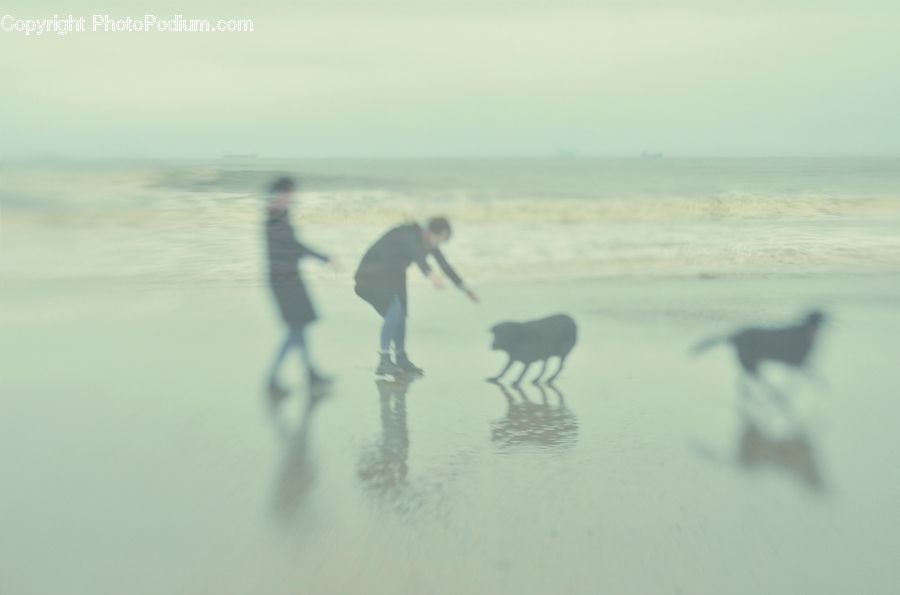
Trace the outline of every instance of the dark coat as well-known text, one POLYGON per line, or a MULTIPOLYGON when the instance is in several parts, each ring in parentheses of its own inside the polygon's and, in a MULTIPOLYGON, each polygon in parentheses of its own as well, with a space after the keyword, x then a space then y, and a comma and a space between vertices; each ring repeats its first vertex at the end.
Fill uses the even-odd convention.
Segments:
POLYGON ((405 315, 408 314, 406 271, 414 261, 425 276, 432 271, 426 259, 429 254, 433 256, 441 269, 458 287, 463 287, 463 281, 446 260, 440 250, 429 250, 423 239, 423 230, 417 223, 408 223, 391 229, 371 246, 364 255, 355 274, 356 293, 371 305, 381 316, 385 315, 395 295, 399 297, 405 315))
POLYGON ((326 262, 329 257, 313 250, 297 240, 287 212, 280 210, 270 210, 265 225, 270 285, 283 320, 290 326, 302 327, 317 319, 316 311, 298 270, 298 260, 304 257, 313 257, 326 262))

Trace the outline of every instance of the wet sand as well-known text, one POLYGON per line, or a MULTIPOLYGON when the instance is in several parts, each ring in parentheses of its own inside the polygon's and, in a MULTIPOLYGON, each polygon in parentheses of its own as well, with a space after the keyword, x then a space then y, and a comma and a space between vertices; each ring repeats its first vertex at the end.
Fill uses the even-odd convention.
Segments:
POLYGON ((5 282, 0 293, 0 467, 4 476, 0 499, 0 592, 12 594, 302 593, 307 594, 785 593, 894 593, 900 580, 896 543, 900 489, 893 453, 900 445, 895 426, 900 414, 896 342, 900 328, 900 278, 838 277, 489 283, 472 280, 484 299, 477 307, 452 290, 437 292, 414 282, 409 352, 427 375, 407 386, 377 383, 373 376, 378 320, 344 282, 321 280, 314 289, 324 319, 312 332, 317 361, 339 379, 332 393, 312 409, 300 390, 274 408, 263 393, 263 377, 281 333, 265 288, 245 284, 145 285, 110 282, 5 282), (745 324, 790 321, 812 304, 834 315, 817 358, 824 386, 797 379, 791 420, 762 403, 750 422, 739 417, 735 364, 726 348, 692 359, 686 351, 698 339, 745 324), (572 314, 580 325, 580 340, 555 391, 523 384, 523 394, 483 382, 506 361, 489 347, 488 326, 502 319, 527 319, 560 311, 572 314))

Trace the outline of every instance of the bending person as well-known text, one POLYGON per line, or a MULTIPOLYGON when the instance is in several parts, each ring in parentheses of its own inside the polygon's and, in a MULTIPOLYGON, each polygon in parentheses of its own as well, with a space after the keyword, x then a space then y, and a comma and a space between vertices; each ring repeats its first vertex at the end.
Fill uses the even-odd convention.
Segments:
POLYGON ((355 276, 357 294, 371 305, 384 318, 380 336, 379 363, 375 374, 398 374, 407 373, 420 374, 424 371, 411 362, 406 352, 405 339, 408 308, 406 270, 413 262, 430 279, 437 289, 444 288, 443 278, 431 268, 427 261, 429 254, 433 257, 445 275, 473 301, 478 302, 476 294, 465 286, 461 278, 447 261, 440 250, 440 246, 451 238, 451 228, 446 218, 439 217, 429 220, 425 228, 416 223, 409 223, 391 229, 373 244, 364 255, 355 276), (396 358, 396 364, 391 358, 389 351, 392 344, 396 358))

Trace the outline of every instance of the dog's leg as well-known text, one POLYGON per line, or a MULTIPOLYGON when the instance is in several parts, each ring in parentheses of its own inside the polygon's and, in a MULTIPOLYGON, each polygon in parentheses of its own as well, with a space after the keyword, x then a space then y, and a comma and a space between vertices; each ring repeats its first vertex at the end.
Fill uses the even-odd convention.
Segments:
MULTIPOLYGON (((531 404, 532 402, 528 397, 524 390, 518 383, 513 383, 512 388, 520 395, 521 404, 531 404)), ((528 409, 523 409, 523 411, 528 411, 528 409)))
POLYGON ((547 379, 546 384, 552 384, 559 375, 563 369, 566 359, 566 355, 560 358, 559 366, 556 372, 552 376, 547 379))
POLYGON ((784 414, 791 418, 794 418, 794 412, 791 406, 791 402, 786 393, 769 380, 760 375, 759 377, 759 381, 761 385, 767 392, 770 399, 780 407, 784 414))
POLYGON ((780 391, 785 398, 794 398, 790 395, 795 395, 801 385, 802 380, 801 373, 805 373, 805 368, 798 366, 791 366, 786 367, 787 375, 787 380, 780 391))
POLYGON ((498 382, 509 369, 513 362, 512 358, 510 357, 506 365, 498 375, 491 377, 486 380, 489 382, 494 382, 494 383, 498 382))
POLYGON ((513 384, 513 386, 517 386, 519 385, 529 369, 530 369, 531 363, 527 363, 519 376, 513 384))
POLYGON ((532 382, 536 385, 539 384, 541 378, 544 374, 546 370, 549 357, 548 359, 543 360, 543 364, 540 373, 534 378, 532 382))
POLYGON ((737 377, 737 386, 739 398, 736 404, 737 416, 744 422, 752 418, 755 410, 759 408, 760 402, 757 397, 753 394, 752 386, 749 379, 743 373, 737 377))
POLYGON ((560 408, 565 408, 566 405, 564 397, 562 393, 558 388, 548 382, 547 385, 557 396, 558 400, 558 404, 560 408))
POLYGON ((541 398, 543 405, 548 406, 549 404, 546 389, 537 382, 535 380, 534 384, 540 393, 541 394, 541 398))
POLYGON ((510 415, 514 408, 516 404, 516 402, 513 396, 509 391, 503 384, 499 382, 493 383, 500 389, 506 400, 508 404, 508 410, 507 415, 510 415))
POLYGON ((802 367, 800 370, 811 384, 821 392, 827 392, 829 388, 828 382, 817 369, 810 367, 802 367))
POLYGON ((748 401, 753 397, 748 376, 746 373, 739 373, 737 381, 739 395, 746 401, 748 401))

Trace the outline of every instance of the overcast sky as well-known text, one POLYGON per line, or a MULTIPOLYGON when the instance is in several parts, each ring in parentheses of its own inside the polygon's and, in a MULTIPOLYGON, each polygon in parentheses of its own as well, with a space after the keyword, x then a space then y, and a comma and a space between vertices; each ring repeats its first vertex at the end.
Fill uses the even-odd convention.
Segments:
POLYGON ((48 154, 91 156, 218 156, 228 152, 256 152, 263 156, 342 156, 547 155, 561 150, 600 155, 632 155, 649 150, 678 155, 900 155, 900 2, 804 0, 760 1, 496 1, 492 2, 415 0, 330 2, 176 2, 78 2, 4 2, 0 12, 20 18, 48 18, 55 14, 134 16, 255 19, 254 33, 89 33, 33 37, 0 31, 1 156, 48 154))

